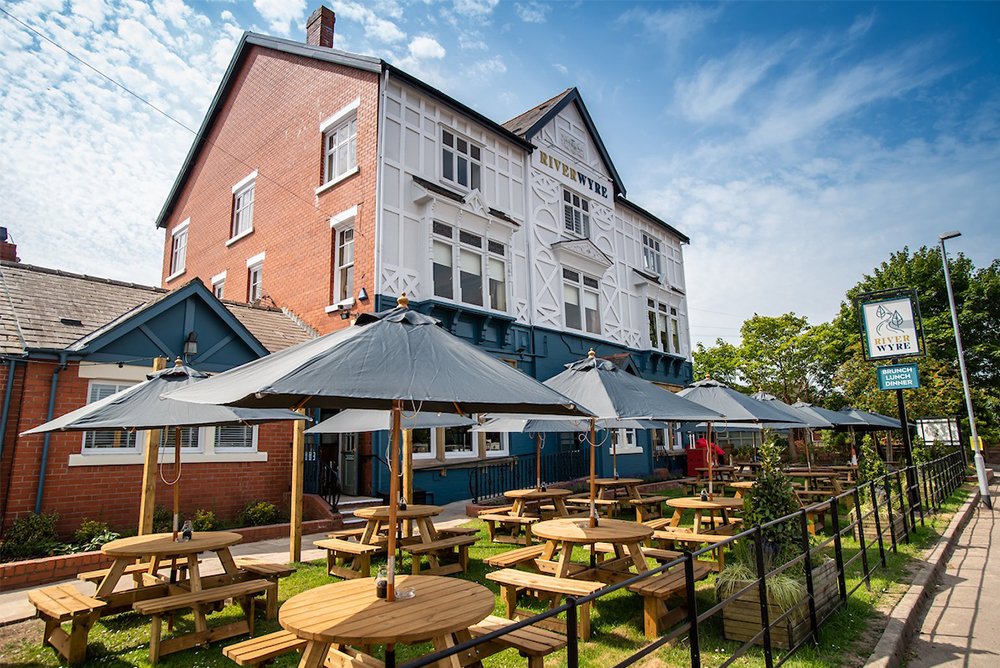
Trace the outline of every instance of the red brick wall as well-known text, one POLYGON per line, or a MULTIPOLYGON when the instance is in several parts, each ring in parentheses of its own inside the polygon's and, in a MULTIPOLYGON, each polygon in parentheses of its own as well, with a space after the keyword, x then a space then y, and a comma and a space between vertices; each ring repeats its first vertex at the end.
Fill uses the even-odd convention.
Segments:
MULTIPOLYGON (((169 276, 172 228, 190 217, 185 274, 165 285, 170 288, 197 275, 208 285, 214 275, 226 270, 225 298, 240 301, 247 299, 247 259, 266 251, 262 275, 263 291, 279 306, 287 307, 323 334, 349 324, 337 313, 327 314, 324 309, 330 304, 334 244, 329 218, 357 205, 358 213, 355 223, 355 296, 362 286, 373 298, 375 199, 379 75, 253 46, 209 135, 209 141, 195 162, 167 225, 162 277, 169 276), (317 197, 314 190, 321 185, 323 165, 323 141, 318 124, 358 98, 361 102, 358 111, 357 162, 360 171, 317 197), (255 187, 253 233, 227 247, 231 227, 232 187, 255 169, 259 171, 255 187)), ((355 311, 372 309, 374 298, 355 306, 355 311)))
MULTIPOLYGON (((142 482, 142 465, 92 466, 69 467, 69 457, 82 451, 81 433, 52 433, 50 442, 42 512, 59 512, 59 531, 68 537, 84 519, 99 519, 118 529, 133 529, 137 526, 142 482)), ((180 507, 184 515, 191 516, 198 507, 211 510, 222 518, 232 518, 248 500, 258 499, 281 505, 290 485, 292 427, 287 424, 260 425, 257 450, 269 453, 267 462, 185 464, 182 469, 180 507)), ((5 528, 16 517, 33 512, 35 501, 44 435, 31 435, 18 438, 13 457, 4 523, 5 528)), ((43 423, 46 418, 54 364, 29 361, 16 431, 20 432, 43 423)), ((59 373, 57 397, 54 414, 58 416, 86 404, 89 380, 78 376, 75 362, 59 373)), ((172 508, 173 490, 160 480, 156 492, 157 505, 172 508)), ((172 465, 163 467, 163 477, 171 481, 174 476, 172 465)), ((3 450, 6 459, 9 444, 7 440, 3 450)))
MULTIPOLYGON (((8 411, 8 419, 6 432, 3 436, 3 451, 0 457, 0 503, 6 509, 10 491, 11 469, 14 459, 21 404, 20 398, 22 394, 25 371, 25 363, 18 363, 15 368, 14 377, 8 411)), ((11 369, 7 363, 0 365, 0 406, 2 406, 7 386, 8 375, 11 369)), ((2 517, 0 517, 0 524, 2 524, 2 517)))

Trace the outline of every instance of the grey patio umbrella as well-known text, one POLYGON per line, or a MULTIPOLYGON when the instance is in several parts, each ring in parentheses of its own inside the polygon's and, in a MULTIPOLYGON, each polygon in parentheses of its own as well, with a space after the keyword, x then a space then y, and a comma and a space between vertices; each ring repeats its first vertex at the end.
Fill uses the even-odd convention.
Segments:
POLYGON ((161 398, 164 393, 193 386, 205 381, 210 375, 184 365, 179 358, 173 367, 147 374, 147 380, 120 392, 70 412, 53 420, 26 431, 22 435, 62 431, 86 431, 175 429, 175 473, 177 477, 172 484, 174 488, 174 515, 173 528, 175 536, 178 530, 180 461, 180 429, 193 427, 246 425, 269 422, 307 419, 303 415, 284 409, 253 409, 201 404, 161 398))
MULTIPOLYGON (((357 409, 346 409, 304 431, 305 434, 350 433, 392 430, 392 411, 357 409)), ((404 414, 401 419, 401 429, 406 430, 477 425, 476 420, 456 414, 446 413, 420 412, 412 415, 404 414)))
MULTIPOLYGON (((752 399, 768 403, 771 406, 801 421, 803 424, 790 423, 787 428, 806 428, 807 434, 806 450, 807 468, 811 470, 810 446, 812 445, 812 429, 828 429, 834 427, 829 421, 816 415, 800 411, 796 409, 772 395, 762 391, 750 395, 752 399)), ((785 428, 781 425, 774 424, 772 428, 785 428)))
POLYGON ((835 430, 846 430, 850 432, 852 451, 852 462, 856 463, 857 457, 855 439, 854 433, 855 429, 868 427, 864 421, 850 415, 810 404, 806 402, 798 402, 792 405, 793 408, 818 419, 824 419, 830 422, 835 430))
MULTIPOLYGON (((488 416, 488 420, 472 429, 473 432, 498 433, 515 433, 536 434, 536 489, 543 489, 541 478, 541 452, 544 446, 544 433, 587 432, 590 428, 590 420, 570 420, 563 418, 548 416, 488 416)), ((664 423, 646 420, 598 420, 602 428, 615 429, 655 429, 667 427, 664 423)))
POLYGON ((545 381, 545 385, 573 399, 593 412, 595 417, 590 420, 590 441, 591 445, 590 474, 591 524, 597 522, 595 498, 596 492, 594 455, 596 423, 598 419, 609 419, 613 420, 634 419, 668 421, 694 421, 713 420, 722 417, 721 413, 713 409, 698 405, 652 383, 628 373, 610 361, 596 358, 594 351, 590 350, 587 358, 564 365, 566 370, 545 381))
POLYGON ((206 387, 196 386, 173 393, 171 398, 239 406, 391 409, 393 414, 392 445, 390 464, 388 600, 395 600, 394 579, 399 482, 398 477, 399 443, 404 402, 407 410, 470 413, 495 412, 578 416, 590 414, 576 406, 573 401, 445 331, 436 319, 407 309, 405 293, 399 300, 399 307, 379 314, 361 314, 354 325, 222 373, 204 382, 206 387))
MULTIPOLYGON (((860 420, 874 430, 902 429, 902 425, 899 419, 850 407, 845 407, 838 412, 853 418, 860 420)), ((862 429, 860 426, 856 428, 862 429)))
MULTIPOLYGON (((801 423, 801 419, 797 420, 765 402, 756 400, 737 391, 720 382, 707 378, 691 385, 678 393, 682 397, 723 414, 725 423, 739 423, 787 425, 801 423)), ((708 455, 709 471, 709 493, 712 497, 712 456, 710 451, 708 455)), ((708 426, 708 442, 711 443, 711 422, 708 426)))

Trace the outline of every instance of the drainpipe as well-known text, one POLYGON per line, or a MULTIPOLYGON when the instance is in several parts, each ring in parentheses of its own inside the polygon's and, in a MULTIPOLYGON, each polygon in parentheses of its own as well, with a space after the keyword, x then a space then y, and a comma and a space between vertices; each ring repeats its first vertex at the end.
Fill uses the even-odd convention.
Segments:
POLYGON ((0 414, 0 461, 2 461, 3 446, 7 427, 13 382, 17 361, 13 359, 7 359, 8 369, 8 375, 2 410, 2 414, 0 414))
MULTIPOLYGON (((36 515, 41 513, 42 502, 51 434, 51 431, 44 434, 43 446, 34 511, 36 515)), ((59 363, 53 373, 51 379, 50 396, 46 422, 53 420, 55 406, 58 376, 60 371, 66 367, 67 352, 60 352, 59 357, 59 363)))

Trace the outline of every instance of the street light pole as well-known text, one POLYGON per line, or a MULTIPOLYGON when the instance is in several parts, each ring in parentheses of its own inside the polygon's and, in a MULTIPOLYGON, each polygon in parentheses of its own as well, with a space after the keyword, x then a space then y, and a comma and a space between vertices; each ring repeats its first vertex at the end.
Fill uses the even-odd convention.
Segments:
POLYGON ((984 459, 978 437, 970 389, 967 374, 956 306, 950 276, 949 263, 945 246, 945 240, 962 236, 958 230, 944 233, 939 236, 946 284, 954 330, 958 357, 973 444, 975 465, 982 499, 987 507, 992 509, 987 480, 984 459))

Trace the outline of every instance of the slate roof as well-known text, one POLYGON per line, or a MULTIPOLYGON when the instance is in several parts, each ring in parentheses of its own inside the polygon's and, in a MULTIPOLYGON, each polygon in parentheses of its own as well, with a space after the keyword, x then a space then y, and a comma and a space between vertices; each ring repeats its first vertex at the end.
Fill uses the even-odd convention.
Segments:
MULTIPOLYGON (((23 355, 27 349, 61 350, 74 348, 73 344, 124 319, 136 311, 149 306, 170 294, 169 290, 12 262, 2 261, 0 265, 0 355, 23 355)), ((270 353, 315 337, 315 333, 293 316, 275 308, 223 301, 223 305, 238 319, 270 353)))
POLYGON ((565 97, 572 92, 575 88, 570 88, 514 118, 502 124, 503 127, 516 134, 524 136, 554 107, 565 97))

